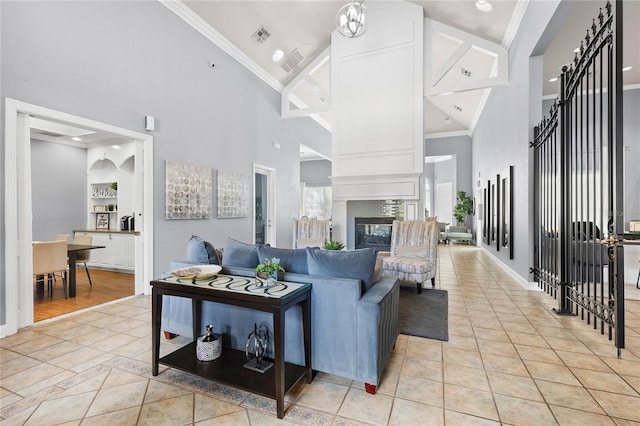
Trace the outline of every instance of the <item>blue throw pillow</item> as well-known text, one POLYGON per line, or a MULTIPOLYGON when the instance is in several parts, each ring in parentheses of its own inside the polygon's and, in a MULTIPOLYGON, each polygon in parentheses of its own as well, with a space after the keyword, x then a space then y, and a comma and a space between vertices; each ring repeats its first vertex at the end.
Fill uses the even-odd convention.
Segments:
POLYGON ((205 241, 198 236, 193 235, 187 243, 187 261, 202 264, 219 264, 215 250, 215 249, 210 243, 205 241))
POLYGON ((248 244, 241 242, 231 238, 227 238, 224 248, 224 254, 222 264, 222 266, 233 267, 240 267, 255 268, 259 263, 257 247, 256 245, 248 244))
POLYGON ((204 241, 205 249, 206 250, 210 265, 211 264, 219 265, 220 263, 215 247, 210 243, 208 241, 204 241))
POLYGON ((305 249, 285 249, 266 246, 257 246, 259 261, 263 263, 265 259, 280 258, 280 265, 288 272, 303 274, 308 274, 307 259, 307 253, 305 249))
POLYGON ((324 250, 317 248, 307 248, 307 253, 308 271, 309 275, 342 278, 350 278, 360 280, 363 286, 363 291, 367 290, 372 286, 376 256, 375 250, 371 248, 343 251, 331 250, 324 250))

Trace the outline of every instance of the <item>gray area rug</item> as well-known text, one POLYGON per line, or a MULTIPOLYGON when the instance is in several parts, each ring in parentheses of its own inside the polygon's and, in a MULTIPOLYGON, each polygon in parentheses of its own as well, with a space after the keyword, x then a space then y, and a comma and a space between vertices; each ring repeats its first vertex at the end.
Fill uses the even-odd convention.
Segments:
POLYGON ((413 288, 401 286, 400 291, 399 313, 400 333, 403 334, 417 336, 446 341, 448 341, 448 292, 445 290, 427 289, 423 289, 422 294, 417 294, 415 286, 413 288))

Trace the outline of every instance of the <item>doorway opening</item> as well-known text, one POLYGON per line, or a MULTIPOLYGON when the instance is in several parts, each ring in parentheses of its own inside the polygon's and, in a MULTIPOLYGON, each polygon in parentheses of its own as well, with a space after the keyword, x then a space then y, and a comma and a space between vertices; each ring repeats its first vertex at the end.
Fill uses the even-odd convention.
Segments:
POLYGON ((253 166, 253 198, 254 202, 253 215, 253 222, 254 226, 253 233, 254 244, 270 244, 275 246, 276 242, 275 179, 275 169, 255 164, 253 166))
POLYGON ((136 161, 133 188, 137 228, 140 233, 134 238, 135 274, 134 294, 150 294, 150 283, 153 272, 153 136, 136 132, 8 98, 5 102, 5 232, 4 251, 5 255, 4 318, 0 318, 4 325, 0 327, 0 336, 14 334, 20 328, 33 324, 34 317, 31 244, 33 240, 32 221, 33 202, 32 197, 30 121, 34 118, 94 131, 108 133, 114 136, 133 140, 136 161))

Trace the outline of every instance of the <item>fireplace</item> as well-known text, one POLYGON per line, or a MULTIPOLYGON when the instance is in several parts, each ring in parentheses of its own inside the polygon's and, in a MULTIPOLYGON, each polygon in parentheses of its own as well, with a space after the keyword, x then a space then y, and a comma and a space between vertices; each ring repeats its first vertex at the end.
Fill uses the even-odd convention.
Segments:
POLYGON ((389 251, 391 242, 392 224, 395 217, 355 217, 355 248, 373 248, 377 251, 389 251))

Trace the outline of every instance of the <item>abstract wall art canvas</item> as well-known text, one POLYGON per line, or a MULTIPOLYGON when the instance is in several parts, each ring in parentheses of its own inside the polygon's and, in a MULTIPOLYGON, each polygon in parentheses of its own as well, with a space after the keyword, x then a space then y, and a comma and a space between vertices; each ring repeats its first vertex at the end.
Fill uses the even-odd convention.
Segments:
POLYGON ((218 191, 217 196, 218 218, 235 218, 248 217, 250 212, 250 182, 249 175, 241 173, 222 171, 218 171, 218 191))
POLYGON ((166 161, 166 196, 165 219, 208 219, 212 217, 212 169, 209 167, 180 163, 169 160, 166 161))

